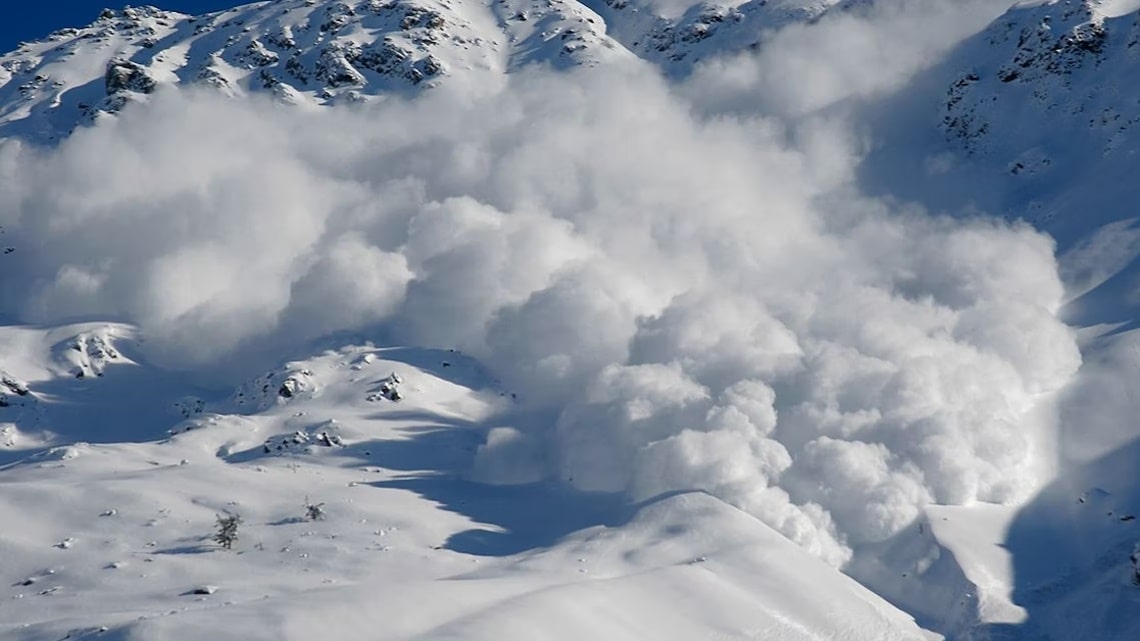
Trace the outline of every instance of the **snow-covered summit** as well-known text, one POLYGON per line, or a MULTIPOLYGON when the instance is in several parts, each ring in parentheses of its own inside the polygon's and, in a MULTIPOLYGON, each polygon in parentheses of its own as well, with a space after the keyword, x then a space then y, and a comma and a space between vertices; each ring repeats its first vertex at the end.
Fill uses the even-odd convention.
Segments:
POLYGON ((789 23, 815 21, 835 5, 841 9, 861 3, 814 0, 686 3, 678 13, 654 2, 551 0, 278 0, 253 3, 196 17, 146 6, 104 11, 92 25, 59 30, 43 40, 22 43, 16 51, 0 56, 0 136, 17 135, 39 141, 56 141, 77 126, 146 98, 166 85, 210 87, 229 96, 263 93, 290 104, 315 105, 359 102, 394 93, 405 95, 438 85, 444 78, 503 74, 535 63, 561 69, 640 57, 662 66, 666 73, 680 76, 701 60, 758 47, 765 34, 789 23))
POLYGON ((263 91, 289 103, 328 104, 434 85, 444 76, 472 71, 502 72, 518 64, 543 63, 559 67, 596 63, 622 52, 605 34, 605 26, 593 12, 576 2, 464 2, 452 0, 363 0, 351 1, 280 0, 254 3, 196 17, 145 6, 104 11, 92 25, 58 31, 45 40, 27 43, 0 59, 0 134, 53 139, 66 134, 73 126, 119 110, 127 102, 142 100, 165 85, 205 85, 232 96, 263 91))

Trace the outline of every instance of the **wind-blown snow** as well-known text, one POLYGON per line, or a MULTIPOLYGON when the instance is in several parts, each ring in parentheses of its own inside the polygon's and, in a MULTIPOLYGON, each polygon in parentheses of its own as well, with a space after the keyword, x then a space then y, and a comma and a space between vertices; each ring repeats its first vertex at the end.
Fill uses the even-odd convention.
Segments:
MULTIPOLYGON (((722 56, 697 67, 693 81, 693 93, 719 108, 752 112, 758 108, 793 119, 813 116, 846 103, 897 89, 943 57, 948 50, 998 17, 1009 5, 1008 0, 966 0, 940 3, 911 0, 882 0, 861 3, 849 0, 847 10, 829 12, 824 20, 795 22, 773 33, 764 43, 763 55, 722 56)), ((790 0, 784 5, 819 6, 834 4, 831 0, 790 0)))
POLYGON ((1113 18, 1130 14, 1140 10, 1140 1, 1136 0, 1095 0, 1090 4, 1100 13, 1106 17, 1113 18))
MULTIPOLYGON (((839 117, 803 118, 842 100, 893 87, 916 69, 908 62, 865 82, 819 78, 818 94, 802 95, 794 78, 772 77, 754 86, 782 91, 772 101, 726 115, 714 96, 692 99, 715 65, 680 90, 636 64, 557 74, 539 69, 515 73, 500 86, 443 85, 417 99, 316 112, 171 88, 46 150, 0 140, 0 221, 17 251, 5 257, 0 312, 38 323, 107 316, 139 325, 148 356, 172 368, 209 372, 265 366, 265 355, 286 353, 330 333, 352 329, 395 343, 459 348, 483 361, 519 398, 526 415, 506 415, 476 456, 474 477, 495 484, 559 477, 582 489, 621 492, 639 500, 674 490, 702 489, 741 507, 834 565, 846 561, 852 545, 886 539, 916 518, 925 503, 1015 502, 1032 493, 1048 463, 1049 426, 1032 417, 1035 404, 1065 383, 1081 362, 1073 335, 1055 316, 1064 296, 1050 239, 1025 225, 985 220, 949 220, 866 198, 852 182, 863 145, 858 128, 839 117)), ((847 17, 857 46, 868 47, 867 25, 847 17)))

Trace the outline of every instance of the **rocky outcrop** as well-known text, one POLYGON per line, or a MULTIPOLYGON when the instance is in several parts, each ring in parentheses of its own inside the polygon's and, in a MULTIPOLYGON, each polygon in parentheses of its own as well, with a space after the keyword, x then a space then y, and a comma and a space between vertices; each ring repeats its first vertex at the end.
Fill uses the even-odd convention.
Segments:
POLYGON ((311 453, 318 448, 331 448, 344 446, 340 425, 334 420, 329 420, 288 434, 276 435, 266 440, 262 446, 262 452, 266 454, 311 453))
POLYGON ((0 370, 0 408, 6 408, 18 403, 20 399, 27 397, 30 393, 27 383, 19 379, 5 371, 0 370))
POLYGON ((127 91, 138 93, 147 94, 153 93, 158 84, 143 65, 128 60, 114 59, 108 64, 104 77, 106 93, 112 95, 127 91))
POLYGON ((243 410, 258 411, 299 398, 310 398, 317 394, 320 389, 313 371, 309 368, 288 365, 276 371, 269 372, 248 382, 235 391, 232 400, 235 405, 243 410))
POLYGON ((114 344, 116 330, 110 326, 81 332, 72 338, 56 344, 53 348, 54 357, 59 367, 67 371, 76 378, 102 377, 110 364, 124 360, 121 354, 114 344))

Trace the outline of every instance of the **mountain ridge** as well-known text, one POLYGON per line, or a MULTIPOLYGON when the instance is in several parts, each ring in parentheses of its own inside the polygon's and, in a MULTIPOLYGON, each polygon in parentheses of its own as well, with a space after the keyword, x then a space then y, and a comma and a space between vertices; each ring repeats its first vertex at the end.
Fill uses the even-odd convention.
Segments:
POLYGON ((43 142, 57 141, 79 124, 88 124, 168 85, 211 87, 229 96, 263 92, 287 103, 318 105, 365 101, 389 93, 408 95, 455 75, 484 72, 499 74, 530 65, 546 65, 556 69, 594 65, 615 59, 640 57, 677 76, 707 57, 757 48, 764 33, 797 22, 812 22, 831 10, 846 10, 865 2, 829 0, 757 0, 739 5, 699 4, 672 20, 623 1, 580 3, 575 0, 499 0, 487 3, 446 0, 367 0, 345 1, 274 0, 196 16, 146 6, 104 11, 91 26, 61 29, 42 41, 27 42, 0 59, 0 135, 15 135, 43 142))

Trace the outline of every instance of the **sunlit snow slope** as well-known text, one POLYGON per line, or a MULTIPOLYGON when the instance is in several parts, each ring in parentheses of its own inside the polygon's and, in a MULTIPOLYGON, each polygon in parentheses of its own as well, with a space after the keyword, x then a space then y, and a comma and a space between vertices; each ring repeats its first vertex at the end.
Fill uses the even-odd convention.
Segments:
POLYGON ((291 639, 368 637, 378 639, 628 638, 819 639, 922 639, 910 618, 749 516, 700 492, 665 495, 636 506, 543 484, 514 488, 479 485, 465 478, 495 408, 514 401, 463 355, 422 349, 347 347, 290 364, 244 384, 227 399, 180 398, 160 373, 129 359, 135 338, 122 326, 85 326, 56 331, 4 329, 9 380, 26 380, 32 391, 13 400, 10 407, 93 441, 51 448, 26 458, 16 452, 45 437, 20 418, 29 431, 7 431, 0 499, 5 584, 0 602, 0 635, 7 639, 105 638, 140 639, 291 639), (216 514, 239 513, 243 520, 234 552, 220 552, 212 538, 216 514), (98 374, 77 379, 64 365, 90 354, 71 347, 101 336, 98 374), (159 410, 165 409, 169 434, 122 433, 125 423, 162 425, 159 410), (131 419, 108 412, 137 405, 147 398, 154 413, 131 419), (305 505, 322 505, 323 518, 307 520, 305 505))

